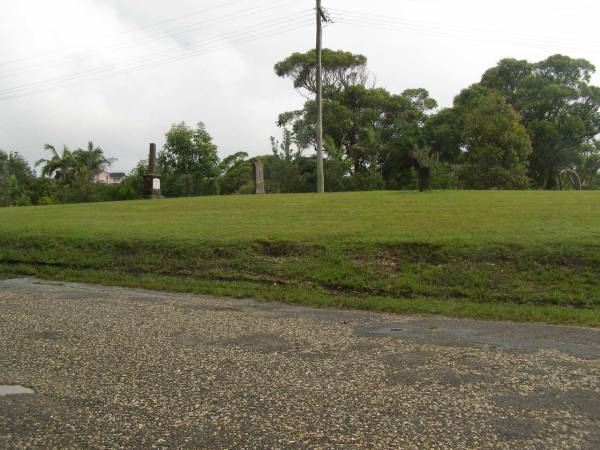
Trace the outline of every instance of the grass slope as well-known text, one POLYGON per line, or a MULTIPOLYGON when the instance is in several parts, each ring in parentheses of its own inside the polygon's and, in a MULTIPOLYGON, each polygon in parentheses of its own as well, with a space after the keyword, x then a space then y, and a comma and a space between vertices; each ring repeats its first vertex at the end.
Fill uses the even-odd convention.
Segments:
POLYGON ((459 192, 453 191, 422 194, 411 192, 382 192, 315 195, 290 195, 221 197, 8 209, 0 209, 0 272, 34 275, 48 278, 243 297, 248 296, 303 304, 409 313, 439 314, 491 319, 527 320, 600 326, 600 192, 459 192))

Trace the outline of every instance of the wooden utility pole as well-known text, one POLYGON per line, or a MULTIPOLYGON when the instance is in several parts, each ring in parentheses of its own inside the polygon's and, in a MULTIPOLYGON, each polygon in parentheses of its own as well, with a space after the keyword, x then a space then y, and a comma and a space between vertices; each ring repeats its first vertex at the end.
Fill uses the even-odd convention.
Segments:
POLYGON ((317 36, 316 49, 317 67, 316 71, 317 85, 316 99, 317 107, 316 141, 317 145, 317 193, 324 193, 324 176, 323 153, 323 102, 322 98, 323 94, 322 81, 322 23, 324 15, 321 4, 321 0, 316 0, 317 36))

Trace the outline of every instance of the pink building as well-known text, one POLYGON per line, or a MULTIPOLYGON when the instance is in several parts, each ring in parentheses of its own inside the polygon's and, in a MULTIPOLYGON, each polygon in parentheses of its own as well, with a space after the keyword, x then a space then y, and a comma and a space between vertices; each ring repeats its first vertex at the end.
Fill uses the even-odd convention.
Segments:
POLYGON ((111 185, 121 184, 126 177, 125 173, 116 172, 114 173, 110 173, 105 171, 101 171, 94 177, 94 181, 97 183, 111 185))

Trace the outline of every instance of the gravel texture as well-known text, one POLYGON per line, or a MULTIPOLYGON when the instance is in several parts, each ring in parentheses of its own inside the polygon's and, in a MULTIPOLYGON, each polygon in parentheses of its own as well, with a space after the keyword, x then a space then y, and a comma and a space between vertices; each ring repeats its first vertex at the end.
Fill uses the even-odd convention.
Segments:
POLYGON ((21 385, 35 390, 35 394, 0 396, 0 448, 556 448, 600 448, 600 331, 591 329, 398 316, 363 312, 318 310, 245 300, 223 299, 21 279, 0 281, 0 385, 21 385))

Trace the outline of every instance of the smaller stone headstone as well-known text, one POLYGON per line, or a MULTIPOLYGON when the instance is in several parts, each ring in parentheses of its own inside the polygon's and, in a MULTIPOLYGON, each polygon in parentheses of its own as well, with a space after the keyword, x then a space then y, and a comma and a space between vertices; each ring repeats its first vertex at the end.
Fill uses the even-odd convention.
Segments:
POLYGON ((261 195, 266 193, 265 187, 264 174, 264 164, 262 160, 256 159, 254 162, 254 172, 255 190, 255 194, 261 195))

